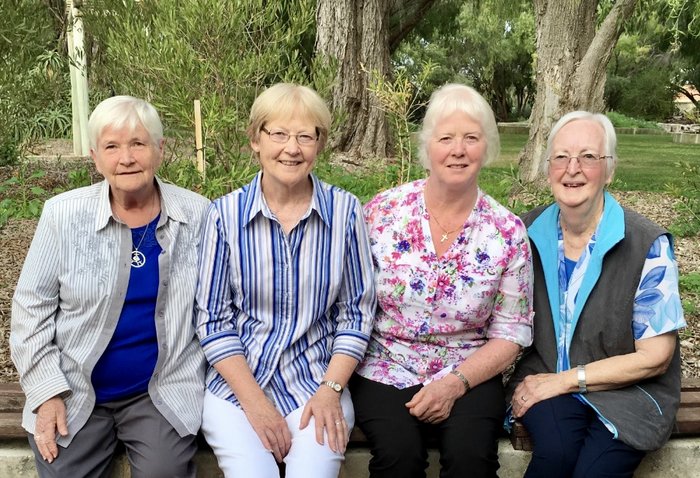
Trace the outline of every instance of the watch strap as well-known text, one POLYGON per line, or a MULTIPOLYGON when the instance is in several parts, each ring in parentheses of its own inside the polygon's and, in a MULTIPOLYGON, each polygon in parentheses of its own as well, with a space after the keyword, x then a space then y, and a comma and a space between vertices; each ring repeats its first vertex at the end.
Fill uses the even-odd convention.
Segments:
POLYGON ((322 382, 322 385, 326 385, 327 386, 333 390, 338 393, 342 393, 343 389, 343 386, 337 382, 328 380, 322 382))
POLYGON ((577 365, 577 378, 579 390, 579 393, 583 394, 587 393, 586 375, 585 370, 585 365, 577 365))

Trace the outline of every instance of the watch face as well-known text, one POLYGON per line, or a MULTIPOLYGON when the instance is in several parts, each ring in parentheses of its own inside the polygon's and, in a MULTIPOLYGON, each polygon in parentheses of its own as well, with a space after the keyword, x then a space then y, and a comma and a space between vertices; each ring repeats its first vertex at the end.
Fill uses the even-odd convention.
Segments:
POLYGON ((342 391, 342 387, 339 383, 331 381, 324 381, 326 382, 322 382, 336 392, 340 393, 342 391))

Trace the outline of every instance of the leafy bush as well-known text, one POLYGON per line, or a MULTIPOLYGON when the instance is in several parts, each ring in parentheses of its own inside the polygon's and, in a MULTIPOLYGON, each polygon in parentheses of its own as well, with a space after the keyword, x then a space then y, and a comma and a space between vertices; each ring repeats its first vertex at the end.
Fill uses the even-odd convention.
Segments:
POLYGON ((66 61, 58 51, 59 37, 54 30, 51 11, 44 3, 34 0, 5 0, 0 19, 0 56, 3 66, 0 70, 0 137, 4 138, 3 149, 8 142, 13 142, 18 149, 27 142, 37 138, 62 137, 67 134, 71 126, 70 83, 66 61))
POLYGON ((624 128, 637 128, 660 129, 657 123, 641 119, 630 117, 618 112, 612 111, 605 113, 615 127, 624 128))
POLYGON ((265 87, 280 81, 311 84, 323 95, 328 93, 333 77, 327 69, 314 76, 311 59, 314 37, 315 2, 309 0, 228 2, 217 0, 145 0, 138 2, 104 1, 86 2, 85 24, 90 26, 88 30, 91 56, 91 77, 92 105, 113 94, 128 94, 148 99, 161 113, 166 133, 178 145, 174 150, 193 155, 193 99, 201 100, 205 154, 208 165, 207 180, 202 182, 186 163, 175 163, 165 168, 165 174, 180 178, 177 183, 209 194, 237 183, 249 161, 248 139, 245 134, 250 108, 254 99, 265 87), (208 180, 219 182, 210 186, 205 185, 208 180))

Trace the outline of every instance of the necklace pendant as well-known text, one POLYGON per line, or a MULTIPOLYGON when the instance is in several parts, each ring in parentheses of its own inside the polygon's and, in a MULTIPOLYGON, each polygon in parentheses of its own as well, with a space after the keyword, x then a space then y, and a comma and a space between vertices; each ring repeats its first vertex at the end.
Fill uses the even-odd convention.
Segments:
POLYGON ((440 242, 443 243, 448 239, 448 233, 443 233, 441 236, 440 242))
POLYGON ((145 258, 144 254, 136 249, 134 249, 131 254, 131 267, 136 268, 140 268, 144 266, 146 262, 146 258, 145 258))

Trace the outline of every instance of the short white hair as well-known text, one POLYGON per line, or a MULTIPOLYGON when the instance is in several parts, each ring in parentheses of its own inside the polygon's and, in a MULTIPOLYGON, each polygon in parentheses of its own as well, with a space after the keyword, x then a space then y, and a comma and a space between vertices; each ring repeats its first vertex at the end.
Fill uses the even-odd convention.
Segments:
POLYGON ((565 114, 557 121, 552 128, 548 137, 546 150, 544 154, 543 169, 546 174, 549 163, 548 159, 551 157, 553 140, 561 129, 566 125, 572 122, 580 120, 587 120, 598 124, 602 127, 604 134, 604 145, 605 151, 599 153, 606 156, 606 169, 608 176, 612 176, 617 162, 616 143, 617 145, 616 133, 613 124, 605 114, 595 113, 579 110, 565 114))
POLYGON ((428 146, 436 124, 443 118, 455 112, 461 112, 478 122, 484 134, 486 142, 485 159, 482 164, 487 164, 498 156, 500 152, 500 140, 496 120, 490 105, 474 88, 461 84, 452 83, 445 85, 432 93, 419 136, 419 148, 418 153, 422 164, 426 169, 430 170, 430 160, 428 156, 428 146))
POLYGON ((154 145, 159 146, 163 138, 163 127, 157 111, 151 104, 144 100, 130 96, 122 95, 108 98, 96 106, 90 116, 88 123, 88 136, 91 148, 96 149, 99 138, 105 128, 110 127, 117 129, 121 129, 125 127, 135 130, 140 124, 146 129, 154 145))

